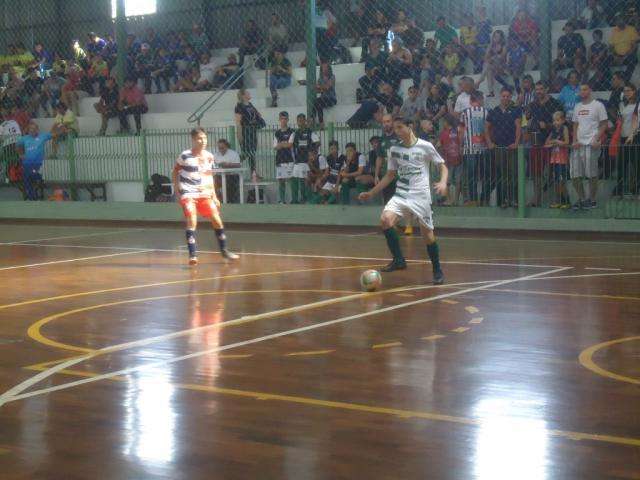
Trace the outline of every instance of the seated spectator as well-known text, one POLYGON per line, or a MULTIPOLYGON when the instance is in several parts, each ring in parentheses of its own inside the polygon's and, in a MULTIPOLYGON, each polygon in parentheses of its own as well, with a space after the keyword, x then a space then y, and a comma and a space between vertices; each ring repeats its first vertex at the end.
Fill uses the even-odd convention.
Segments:
POLYGON ((386 82, 381 84, 380 91, 375 97, 378 102, 382 104, 385 108, 387 113, 392 115, 397 116, 403 103, 402 99, 397 93, 390 83, 386 82))
POLYGON ((616 18, 615 25, 612 29, 610 39, 612 57, 613 65, 622 66, 626 66, 625 79, 628 82, 633 73, 638 62, 637 55, 637 47, 640 36, 634 26, 627 25, 623 16, 619 15, 616 18))
POLYGON ((585 28, 590 30, 598 28, 607 27, 606 18, 603 8, 598 4, 598 0, 587 0, 587 4, 582 11, 578 20, 581 28, 585 28))
POLYGON ((383 113, 384 115, 385 108, 375 100, 370 99, 364 100, 356 111, 346 122, 351 129, 363 128, 374 123, 380 123, 383 113))
POLYGON ((273 108, 277 107, 278 94, 276 90, 285 88, 290 86, 292 81, 292 66, 290 61, 285 57, 283 52, 275 50, 274 57, 270 66, 270 91, 272 99, 271 107, 273 108))
POLYGON ((21 103, 17 103, 12 105, 11 105, 9 114, 5 116, 5 121, 13 121, 17 123, 20 129, 20 132, 26 132, 28 128, 31 118, 28 112, 22 107, 21 103))
POLYGON ((308 162, 309 170, 305 181, 308 189, 311 193, 310 204, 318 203, 320 199, 319 193, 324 183, 328 169, 328 166, 325 157, 319 153, 317 148, 311 148, 308 152, 308 162))
POLYGON ((366 58, 368 54, 374 52, 374 49, 370 46, 370 42, 375 39, 377 42, 378 51, 381 47, 386 51, 388 51, 388 46, 387 42, 388 32, 390 28, 390 24, 381 10, 375 10, 375 20, 369 25, 367 30, 368 36, 362 39, 362 59, 366 58))
POLYGON ((175 58, 175 62, 177 71, 179 75, 181 75, 186 72, 191 72, 194 66, 199 68, 198 61, 199 58, 193 49, 190 45, 186 45, 185 47, 178 52, 175 58))
POLYGON ((200 75, 200 79, 196 87, 196 91, 204 91, 212 89, 214 84, 214 79, 217 68, 217 66, 211 58, 210 53, 203 53, 200 57, 200 64, 199 69, 200 75))
POLYGON ((67 62, 62 57, 59 52, 55 51, 54 54, 54 60, 52 66, 52 71, 58 74, 58 76, 63 77, 67 69, 67 62))
POLYGON ((27 103, 27 110, 32 117, 37 117, 39 107, 42 105, 44 108, 43 101, 42 90, 44 82, 40 76, 38 69, 33 68, 27 72, 28 76, 24 83, 24 89, 25 99, 27 103))
POLYGON ((365 156, 357 151, 356 143, 347 143, 345 147, 346 161, 342 169, 340 176, 340 186, 341 204, 346 205, 350 204, 350 191, 355 188, 360 192, 368 189, 369 181, 368 176, 363 175, 364 169, 367 165, 367 160, 365 156))
POLYGON ((371 69, 377 66, 380 70, 384 70, 388 58, 388 54, 381 50, 381 46, 379 38, 372 38, 369 42, 369 48, 367 53, 362 56, 361 62, 364 62, 365 66, 365 70, 371 69))
POLYGON ((401 37, 404 41, 405 45, 412 53, 417 52, 419 48, 423 45, 424 39, 424 34, 421 29, 417 27, 416 21, 413 19, 408 19, 408 28, 401 37))
MULTIPOLYGON (((475 27, 477 34, 476 39, 478 46, 478 57, 480 62, 483 63, 484 56, 491 42, 491 37, 493 29, 491 22, 487 19, 486 8, 482 5, 478 6, 475 21, 475 27)), ((482 71, 481 67, 480 71, 482 71)))
POLYGON ((404 45, 401 39, 397 38, 392 41, 392 50, 387 60, 387 76, 388 80, 396 90, 399 86, 402 79, 412 78, 414 74, 413 69, 413 57, 411 53, 404 45))
POLYGON ((84 49, 80 46, 79 40, 75 39, 72 42, 73 61, 77 65, 83 69, 88 69, 89 67, 88 56, 84 49))
POLYGON ((406 119, 412 119, 415 121, 419 120, 424 110, 425 99, 419 95, 419 91, 416 86, 409 87, 407 96, 404 101, 401 108, 400 107, 399 115, 406 119))
POLYGON ((98 54, 93 57, 90 68, 87 75, 88 81, 91 83, 92 95, 95 90, 95 83, 99 84, 98 85, 98 91, 100 91, 104 86, 109 75, 109 67, 107 63, 100 54, 98 54))
POLYGON ((164 47, 161 47, 158 51, 151 74, 151 78, 155 81, 157 93, 169 92, 171 87, 171 82, 175 77, 175 66, 173 60, 170 55, 164 47))
POLYGON ((554 68, 557 70, 561 70, 567 68, 575 68, 576 60, 580 57, 586 57, 586 49, 582 35, 575 32, 575 24, 570 20, 566 22, 563 28, 564 33, 558 40, 557 45, 558 55, 554 63, 554 68))
POLYGON ((26 71, 30 67, 37 63, 36 59, 33 54, 26 49, 23 43, 20 42, 15 45, 15 49, 14 54, 12 60, 12 64, 17 73, 22 76, 26 71))
POLYGON ((130 133, 130 128, 128 120, 128 115, 133 115, 136 126, 136 134, 139 135, 142 128, 141 119, 141 115, 148 112, 147 103, 143 91, 138 87, 135 78, 126 79, 123 87, 120 92, 118 107, 121 130, 124 133, 130 133))
POLYGON ((50 133, 40 134, 38 125, 34 122, 29 122, 27 130, 27 134, 19 139, 17 143, 19 154, 23 169, 23 184, 25 200, 43 200, 43 195, 42 188, 37 188, 42 182, 40 170, 43 164, 45 155, 45 145, 52 137, 50 133))
POLYGON ((528 13, 526 9, 519 9, 509 28, 509 37, 514 38, 518 45, 522 46, 526 52, 532 56, 537 64, 539 45, 539 28, 537 23, 532 16, 528 13))
POLYGON ((143 80, 144 84, 144 92, 147 94, 151 94, 152 83, 151 72, 153 71, 155 60, 150 44, 146 43, 142 43, 140 52, 136 57, 134 63, 134 68, 137 80, 143 80))
POLYGON ((327 167, 324 174, 320 179, 317 185, 321 185, 320 190, 321 202, 324 204, 335 204, 340 185, 340 176, 347 158, 339 153, 339 146, 338 142, 334 140, 329 142, 329 152, 326 158, 327 167))
POLYGON ((52 158, 56 158, 59 146, 62 141, 66 141, 71 136, 77 136, 79 130, 76 115, 61 101, 56 108, 57 114, 54 120, 51 132, 52 138, 52 158))
POLYGON ((129 33, 127 37, 125 48, 127 55, 134 58, 140 53, 141 49, 141 42, 137 38, 135 34, 129 33))
POLYGON ((459 75, 463 73, 463 68, 460 56, 457 50, 453 44, 450 44, 445 47, 444 51, 443 62, 443 73, 448 79, 451 84, 453 77, 459 75))
POLYGON ((199 23, 194 23, 192 27, 191 33, 188 40, 190 45, 192 46, 197 54, 208 53, 210 49, 210 42, 208 37, 199 23))
MULTIPOLYGON (((227 63, 218 68, 214 77, 214 88, 218 88, 223 86, 237 73, 240 68, 236 55, 232 53, 227 57, 227 63)), ((238 89, 243 87, 243 77, 238 78, 230 84, 225 87, 228 89, 238 89)))
MULTIPOLYGON (((231 149, 229 142, 226 139, 222 138, 217 141, 217 147, 214 153, 215 168, 241 168, 241 159, 239 155, 235 150, 231 149)), ((227 201, 230 203, 239 203, 240 199, 239 180, 239 175, 229 175, 226 177, 227 187, 227 201)))
POLYGON ((450 44, 453 44, 456 49, 459 45, 458 35, 455 29, 451 26, 447 24, 444 16, 440 16, 437 20, 437 27, 435 31, 434 39, 436 43, 437 48, 442 51, 450 44))
POLYGON ((368 35, 367 29, 370 22, 370 16, 362 2, 357 2, 351 11, 351 18, 353 19, 351 23, 351 35, 354 40, 352 46, 355 47, 362 44, 362 42, 368 35))
POLYGON ((100 130, 98 136, 104 136, 108 127, 109 119, 118 117, 119 90, 113 77, 109 77, 100 92, 100 98, 98 103, 94 104, 94 108, 101 116, 102 121, 100 130))
MULTIPOLYGON (((172 55, 176 55, 183 47, 183 41, 185 46, 190 43, 187 39, 184 31, 177 33, 174 29, 167 32, 165 39, 165 47, 168 52, 172 55)), ((205 52, 207 51, 205 48, 205 52)))
POLYGON ((484 69, 480 78, 476 83, 476 88, 479 88, 480 84, 486 79, 487 80, 489 92, 488 97, 495 97, 495 83, 496 79, 503 87, 506 83, 503 78, 507 69, 507 47, 504 33, 500 30, 496 30, 492 35, 491 43, 485 55, 484 62, 484 69))
POLYGON ((507 72, 513 79, 516 90, 520 90, 520 78, 524 75, 526 59, 526 52, 523 46, 519 44, 512 37, 508 39, 507 52, 507 72))
POLYGON ((239 64, 244 66, 244 60, 246 55, 251 55, 256 54, 263 43, 263 39, 262 34, 258 28, 256 22, 253 20, 249 20, 246 25, 246 29, 241 38, 239 52, 239 64))
POLYGON ((62 89, 65 83, 64 79, 58 75, 58 73, 52 70, 49 77, 44 82, 42 92, 43 92, 42 105, 45 114, 49 117, 53 116, 53 111, 61 99, 62 89))
POLYGON ((148 27, 145 32, 145 36, 142 40, 143 45, 145 42, 149 47, 153 55, 161 48, 165 46, 163 40, 155 31, 153 27, 148 27))
POLYGON ((269 51, 271 57, 274 53, 277 49, 278 50, 284 53, 288 51, 288 31, 286 25, 283 24, 278 14, 272 12, 271 20, 271 24, 268 29, 267 36, 267 42, 269 46, 269 51))
POLYGON ((70 107, 73 112, 77 115, 78 113, 78 103, 79 99, 78 92, 81 83, 85 75, 84 71, 76 63, 72 63, 67 66, 66 75, 67 80, 62 89, 61 101, 65 104, 70 107))
POLYGON ((34 45, 34 56, 37 62, 41 78, 44 78, 47 73, 52 69, 54 60, 53 55, 49 51, 45 49, 44 44, 39 42, 34 45))
POLYGON ((95 32, 91 32, 87 34, 88 41, 84 49, 87 54, 96 55, 101 54, 106 45, 106 41, 98 36, 95 32))
POLYGON ((426 118, 431 120, 435 125, 448 113, 446 98, 442 93, 440 85, 436 83, 431 86, 428 95, 426 99, 424 113, 426 118))
POLYGON ((113 36, 108 34, 105 39, 106 44, 101 53, 102 56, 109 66, 110 69, 114 67, 116 63, 117 58, 117 45, 113 36))
POLYGON ((425 42, 424 48, 419 51, 419 55, 423 58, 427 58, 432 68, 438 73, 442 72, 442 67, 441 54, 436 47, 436 43, 434 39, 427 39, 425 42))
POLYGON ((190 71, 186 71, 181 74, 173 90, 175 92, 195 92, 197 86, 200 82, 201 78, 200 75, 200 71, 198 66, 193 66, 190 71))
POLYGON ((610 61, 609 48, 603 43, 603 30, 595 29, 592 34, 593 42, 589 49, 589 56, 590 68, 597 72, 603 73, 605 77, 609 77, 610 61))
POLYGON ((312 121, 315 121, 316 115, 321 128, 324 126, 324 109, 335 106, 337 102, 335 87, 335 78, 330 64, 324 61, 320 66, 320 74, 315 88, 317 96, 314 101, 314 108, 312 114, 312 121))
POLYGON ((482 55, 477 41, 478 34, 477 27, 472 14, 466 14, 464 18, 464 25, 460 27, 460 48, 461 60, 469 59, 474 64, 474 73, 480 73, 482 69, 482 55))
POLYGON ((380 67, 372 67, 374 68, 365 69, 365 75, 358 80, 360 87, 356 93, 357 103, 362 103, 362 101, 369 99, 374 99, 379 89, 383 77, 380 73, 380 67))
POLYGON ((396 14, 396 18, 391 27, 391 31, 392 31, 394 35, 394 39, 399 37, 402 38, 403 34, 409 29, 409 21, 406 14, 406 11, 402 9, 398 9, 396 14))
POLYGON ((563 87, 558 96, 558 99, 562 104, 568 118, 573 118, 573 111, 575 106, 579 99, 580 81, 579 74, 575 71, 571 71, 567 77, 568 83, 563 87))
POLYGON ((426 90, 428 92, 430 86, 436 83, 436 78, 439 76, 437 71, 432 66, 428 57, 424 56, 420 59, 419 67, 420 68, 416 70, 414 78, 414 85, 417 86, 420 91, 426 90))

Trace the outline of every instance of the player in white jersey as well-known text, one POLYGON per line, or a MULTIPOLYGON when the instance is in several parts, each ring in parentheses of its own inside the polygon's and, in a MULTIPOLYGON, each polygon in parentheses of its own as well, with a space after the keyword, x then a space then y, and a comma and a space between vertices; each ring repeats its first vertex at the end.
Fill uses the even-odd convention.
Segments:
POLYGON ((194 265, 198 264, 195 234, 198 214, 210 219, 212 223, 220 248, 221 254, 225 259, 234 260, 240 257, 227 249, 224 228, 219 209, 220 205, 215 192, 213 171, 214 165, 214 155, 205 149, 207 145, 207 135, 204 129, 197 127, 191 131, 192 148, 181 153, 173 170, 173 181, 175 194, 181 205, 186 219, 186 236, 189 255, 189 264, 194 265))
POLYGON ((381 270, 389 272, 406 268, 406 262, 400 247, 398 235, 394 227, 401 217, 407 220, 415 218, 419 223, 433 270, 433 283, 437 285, 444 283, 444 275, 440 266, 439 255, 439 247, 435 237, 431 210, 430 175, 429 169, 432 164, 440 168, 440 181, 433 186, 439 195, 446 195, 448 175, 444 160, 430 142, 416 138, 412 126, 412 120, 397 118, 394 122, 394 130, 401 143, 390 147, 387 173, 372 190, 360 194, 360 200, 368 200, 381 191, 397 177, 396 192, 386 205, 381 216, 381 226, 394 260, 381 270))

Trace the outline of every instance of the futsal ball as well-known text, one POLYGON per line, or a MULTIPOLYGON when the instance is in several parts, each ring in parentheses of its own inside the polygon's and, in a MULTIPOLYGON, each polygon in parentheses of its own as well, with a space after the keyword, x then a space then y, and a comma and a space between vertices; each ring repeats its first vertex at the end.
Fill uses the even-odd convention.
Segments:
POLYGON ((361 274, 360 281, 362 288, 367 291, 370 292, 376 291, 382 284, 382 278, 380 272, 371 269, 366 271, 361 274))

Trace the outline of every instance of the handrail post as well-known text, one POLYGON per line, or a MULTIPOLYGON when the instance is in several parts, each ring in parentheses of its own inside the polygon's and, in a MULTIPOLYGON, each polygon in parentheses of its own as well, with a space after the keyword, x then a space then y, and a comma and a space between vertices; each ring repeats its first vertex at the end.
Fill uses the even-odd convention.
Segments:
POLYGON ((146 137, 146 130, 142 128, 140 135, 140 144, 142 164, 142 175, 143 189, 145 189, 149 183, 149 172, 148 153, 146 137))
POLYGON ((525 218, 526 214, 526 209, 525 205, 526 201, 526 173, 525 150, 523 145, 519 145, 518 148, 517 162, 518 186, 518 218, 525 218))
POLYGON ((233 150, 237 150, 236 145, 236 127, 233 125, 227 127, 227 139, 230 145, 230 146, 233 150))

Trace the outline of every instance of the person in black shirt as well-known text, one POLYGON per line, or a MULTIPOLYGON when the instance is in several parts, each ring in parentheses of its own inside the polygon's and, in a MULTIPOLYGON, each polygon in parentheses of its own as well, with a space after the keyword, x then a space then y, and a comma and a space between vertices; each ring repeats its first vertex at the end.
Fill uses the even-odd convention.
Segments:
POLYGON ((250 101, 252 95, 244 88, 239 90, 237 95, 238 101, 235 110, 236 136, 242 149, 242 154, 248 161, 250 166, 252 179, 254 182, 258 180, 255 158, 257 147, 257 134, 258 130, 265 127, 265 122, 261 115, 250 101))
POLYGON ((558 40, 557 44, 558 50, 558 56, 554 63, 554 68, 557 70, 561 70, 567 68, 573 68, 577 59, 585 60, 586 56, 586 48, 583 38, 579 33, 575 33, 575 26, 572 21, 567 21, 563 29, 564 33, 558 40))
POLYGON ((104 136, 108 127, 108 122, 110 118, 116 118, 119 114, 118 109, 119 91, 114 78, 112 77, 108 77, 106 82, 100 93, 100 101, 93 106, 100 115, 101 115, 102 119, 101 127, 99 132, 99 136, 104 136))
POLYGON ((286 184, 291 179, 294 164, 293 149, 293 145, 291 141, 294 131, 288 124, 289 118, 288 112, 282 111, 279 115, 279 120, 280 128, 274 134, 273 148, 275 149, 276 153, 275 161, 276 165, 276 176, 279 186, 279 190, 278 199, 280 204, 286 203, 286 184))
POLYGON ((294 165, 292 175, 292 203, 298 203, 301 193, 301 203, 305 203, 308 198, 308 190, 306 181, 308 177, 309 169, 308 161, 309 157, 308 153, 310 149, 317 149, 320 144, 319 136, 308 127, 306 115, 301 113, 297 117, 298 128, 291 137, 290 142, 293 146, 294 152, 294 165))
POLYGON ((388 83, 383 83, 380 89, 381 91, 380 93, 376 94, 375 99, 382 104, 385 108, 388 114, 395 116, 398 114, 403 103, 402 99, 395 91, 392 86, 388 83))
POLYGON ((254 20, 249 20, 246 25, 246 29, 242 37, 238 54, 239 54, 239 64, 241 67, 244 63, 244 59, 246 55, 252 55, 258 52, 259 48, 263 43, 263 37, 254 20))
POLYGON ((346 162, 346 157, 339 154, 339 145, 337 141, 331 141, 329 144, 329 153, 326 158, 327 165, 327 169, 324 180, 325 181, 320 191, 323 204, 332 204, 336 203, 340 180, 340 175, 346 162))
POLYGON ((386 41, 389 29, 390 29, 391 25, 382 11, 378 10, 375 13, 375 17, 372 22, 368 25, 367 29, 368 37, 363 38, 362 45, 362 55, 363 59, 367 55, 369 46, 369 40, 376 38, 384 47, 385 51, 388 51, 388 45, 386 41))
POLYGON ((341 174, 341 185, 340 189, 341 197, 341 203, 347 206, 350 202, 350 190, 357 187, 358 192, 367 191, 374 183, 367 184, 362 182, 364 170, 367 165, 367 161, 365 156, 357 151, 356 144, 351 142, 346 144, 346 162, 341 174))

